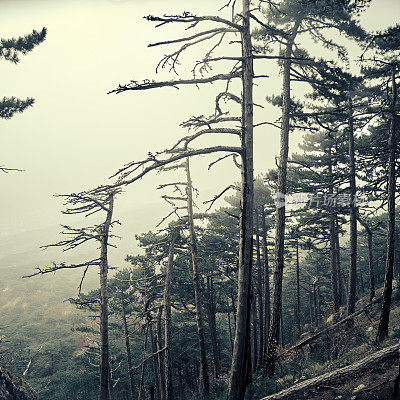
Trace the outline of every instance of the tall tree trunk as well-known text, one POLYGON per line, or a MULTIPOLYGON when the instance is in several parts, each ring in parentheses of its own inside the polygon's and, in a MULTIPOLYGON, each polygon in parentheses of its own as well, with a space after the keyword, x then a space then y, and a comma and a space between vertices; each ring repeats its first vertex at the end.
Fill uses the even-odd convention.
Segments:
POLYGON ((101 306, 100 326, 101 340, 100 380, 99 400, 109 400, 109 384, 110 386, 109 377, 110 373, 109 356, 108 324, 108 289, 107 285, 108 273, 108 246, 109 232, 112 220, 114 201, 113 195, 111 194, 106 219, 102 227, 101 238, 100 272, 100 284, 101 306))
POLYGON ((173 392, 172 363, 172 324, 171 307, 171 284, 173 268, 174 256, 175 243, 177 239, 177 232, 172 230, 171 234, 168 257, 168 261, 165 274, 164 298, 165 320, 165 382, 166 400, 173 400, 174 397, 173 392))
MULTIPOLYGON (((341 305, 341 299, 339 293, 339 279, 337 266, 336 247, 336 217, 335 213, 333 209, 333 205, 330 205, 330 259, 331 281, 331 289, 332 297, 334 308, 334 312, 338 311, 341 305)), ((328 164, 329 186, 329 195, 333 197, 334 191, 333 180, 332 153, 331 146, 329 146, 328 151, 328 164)))
POLYGON ((153 357, 152 356, 153 362, 153 366, 155 381, 155 396, 157 400, 160 400, 160 385, 159 378, 158 361, 157 346, 153 331, 153 325, 151 322, 150 317, 148 321, 149 325, 150 337, 152 347, 153 357))
POLYGON ((391 117, 388 144, 389 149, 388 172, 388 182, 387 186, 388 200, 387 242, 385 277, 385 281, 382 306, 377 337, 378 341, 383 341, 388 335, 388 331, 392 291, 393 274, 395 250, 395 217, 396 177, 396 152, 397 144, 396 131, 397 127, 396 120, 397 87, 396 78, 396 67, 392 65, 392 75, 391 79, 392 87, 391 110, 391 117))
POLYGON ((349 315, 353 314, 355 310, 356 294, 357 272, 357 206, 355 201, 356 199, 356 174, 355 155, 354 132, 353 109, 351 98, 349 101, 349 118, 348 122, 349 160, 350 174, 349 178, 350 182, 350 253, 350 262, 349 285, 348 295, 347 314, 349 315))
POLYGON ((256 246, 257 268, 257 281, 256 289, 257 287, 258 309, 259 314, 258 318, 259 338, 258 361, 258 366, 260 369, 263 364, 264 358, 264 315, 263 292, 263 275, 261 259, 260 243, 259 226, 259 218, 256 209, 255 213, 256 237, 256 246))
MULTIPOLYGON (((267 354, 267 363, 266 367, 268 375, 273 375, 275 371, 275 366, 279 339, 282 302, 282 284, 284 264, 285 221, 286 219, 285 208, 285 204, 278 204, 276 215, 275 252, 274 287, 272 312, 267 354)), ((290 79, 292 49, 301 21, 301 17, 295 21, 294 28, 288 38, 284 54, 285 58, 283 62, 282 124, 281 127, 281 143, 278 173, 277 195, 285 198, 287 190, 286 186, 287 180, 287 167, 289 147, 290 120, 291 98, 290 90, 291 86, 291 77, 290 79)))
POLYGON ((270 276, 268 255, 267 234, 266 221, 266 217, 264 207, 262 207, 262 245, 263 249, 264 269, 264 302, 265 306, 264 331, 264 360, 265 362, 265 357, 268 346, 268 341, 270 325, 270 276))
POLYGON ((157 330, 156 334, 157 348, 158 366, 159 380, 160 386, 159 385, 160 400, 166 400, 166 392, 164 362, 164 355, 162 352, 163 345, 162 336, 162 320, 163 306, 160 306, 158 311, 157 320, 157 330))
POLYGON ((252 370, 254 373, 257 369, 258 365, 259 350, 258 343, 258 326, 257 313, 256 298, 253 293, 252 298, 253 298, 251 311, 253 324, 252 323, 253 349, 253 359, 252 370))
POLYGON ((232 332, 231 321, 230 308, 229 301, 227 301, 227 313, 229 334, 231 347, 231 353, 233 350, 233 337, 232 332))
POLYGON ((243 400, 246 388, 251 379, 250 329, 251 289, 251 279, 253 240, 254 181, 253 160, 253 82, 254 73, 253 69, 252 42, 250 27, 250 0, 243 0, 243 6, 242 19, 243 23, 241 35, 242 49, 242 123, 241 146, 242 151, 241 158, 241 200, 239 254, 238 279, 238 296, 236 330, 228 390, 228 400, 243 400))
POLYGON ((207 396, 210 388, 209 381, 208 361, 207 360, 205 340, 202 298, 200 279, 200 275, 198 265, 198 259, 196 237, 194 225, 192 183, 191 179, 189 158, 186 158, 186 165, 187 187, 187 201, 188 215, 189 233, 190 245, 192 257, 193 275, 195 298, 195 304, 197 328, 200 351, 200 365, 201 369, 200 373, 202 380, 201 384, 202 390, 207 396))
POLYGON ((148 343, 148 326, 147 324, 145 331, 145 339, 143 348, 143 352, 141 369, 140 382, 139 389, 138 400, 142 400, 143 396, 144 386, 144 379, 146 363, 147 341, 148 343))
POLYGON ((135 399, 135 393, 134 376, 133 372, 132 363, 129 333, 127 322, 126 313, 126 307, 125 303, 124 294, 122 289, 120 294, 121 298, 122 316, 123 322, 123 326, 125 342, 126 354, 128 369, 130 388, 130 399, 133 400, 135 399))
POLYGON ((297 238, 296 243, 296 319, 297 333, 297 337, 300 338, 302 332, 301 331, 301 308, 300 287, 300 275, 299 254, 299 242, 297 238))
POLYGON ((339 293, 341 297, 341 304, 345 304, 347 302, 348 292, 348 285, 347 287, 344 271, 341 266, 340 242, 339 237, 339 229, 338 216, 339 215, 335 214, 335 243, 336 259, 338 275, 339 283, 338 285, 339 293))
POLYGON ((212 347, 214 366, 214 377, 217 378, 219 377, 221 370, 221 365, 219 348, 217 335, 216 320, 216 309, 213 276, 207 276, 207 302, 208 320, 210 331, 210 336, 212 347))

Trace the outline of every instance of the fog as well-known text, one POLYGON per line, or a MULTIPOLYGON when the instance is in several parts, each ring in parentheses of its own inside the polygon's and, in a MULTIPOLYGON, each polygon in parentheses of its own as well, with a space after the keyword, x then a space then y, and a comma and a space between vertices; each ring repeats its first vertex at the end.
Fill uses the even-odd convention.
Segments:
MULTIPOLYGON (((194 114, 211 114, 213 110, 213 95, 218 93, 218 84, 200 88, 164 89, 147 92, 107 95, 108 91, 131 79, 154 78, 161 79, 169 76, 165 71, 156 77, 155 66, 166 50, 146 47, 148 43, 180 36, 181 32, 175 27, 153 29, 154 25, 143 20, 142 16, 148 14, 179 13, 188 10, 214 14, 224 1, 212 1, 190 2, 186 1, 124 0, 73 1, 13 0, 0 2, 0 37, 5 38, 22 35, 45 26, 48 30, 47 40, 37 47, 16 65, 3 61, 0 65, 0 96, 35 97, 35 106, 9 120, 0 120, 0 164, 12 168, 22 168, 24 173, 1 174, 0 219, 0 231, 2 236, 53 226, 60 222, 61 202, 52 196, 56 193, 69 193, 91 188, 106 182, 108 177, 126 162, 145 158, 148 151, 156 151, 174 143, 185 132, 177 125, 194 114)), ((161 215, 148 211, 161 205, 160 194, 155 188, 162 178, 154 174, 127 188, 125 194, 118 199, 117 214, 123 215, 135 211, 148 221, 148 229, 153 228, 161 215)), ((228 161, 210 171, 206 170, 210 159, 202 158, 194 163, 193 178, 206 199, 240 177, 238 170, 228 161)), ((274 167, 279 148, 279 131, 273 128, 259 128, 256 133, 255 151, 256 173, 274 167)), ((369 29, 376 29, 398 22, 400 2, 393 0, 380 0, 362 16, 363 25, 369 29)), ((275 73, 257 89, 257 102, 265 104, 265 95, 279 91, 280 83, 275 73)), ((267 105, 262 114, 257 110, 258 120, 275 120, 278 112, 267 105)), ((257 64, 259 73, 271 72, 274 68, 266 64, 257 64)), ((297 150, 298 133, 291 138, 291 150, 297 150)), ((184 64, 180 70, 185 75, 184 64)))

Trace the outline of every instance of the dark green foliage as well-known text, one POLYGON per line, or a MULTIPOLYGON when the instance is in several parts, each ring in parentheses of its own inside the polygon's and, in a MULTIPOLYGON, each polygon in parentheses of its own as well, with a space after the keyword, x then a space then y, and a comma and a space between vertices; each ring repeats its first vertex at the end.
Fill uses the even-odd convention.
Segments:
POLYGON ((33 30, 31 34, 29 34, 17 38, 5 39, 0 39, 0 60, 3 59, 11 62, 17 64, 20 60, 20 54, 24 55, 28 53, 45 40, 47 33, 46 27, 39 32, 33 30))
POLYGON ((23 100, 18 99, 14 97, 8 98, 4 97, 0 102, 0 118, 6 119, 10 119, 16 113, 22 113, 26 109, 34 104, 34 99, 30 98, 23 100))

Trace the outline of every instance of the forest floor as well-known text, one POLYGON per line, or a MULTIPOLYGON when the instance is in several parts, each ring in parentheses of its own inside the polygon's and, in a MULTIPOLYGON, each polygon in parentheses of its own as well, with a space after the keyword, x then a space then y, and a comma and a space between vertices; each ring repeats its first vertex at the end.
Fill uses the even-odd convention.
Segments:
MULTIPOLYGON (((352 364, 382 349, 399 343, 400 337, 400 288, 397 284, 393 296, 392 309, 390 317, 390 323, 389 338, 383 343, 377 345, 376 338, 379 320, 381 302, 367 308, 367 312, 358 315, 354 320, 354 326, 350 328, 344 324, 315 340, 296 353, 291 355, 292 359, 282 363, 281 372, 282 377, 276 381, 283 388, 288 388, 297 382, 304 381, 352 364)), ((399 356, 397 359, 381 363, 367 370, 331 385, 317 388, 302 395, 296 395, 295 399, 314 400, 380 400, 393 399, 394 382, 399 372, 399 356)), ((370 301, 367 295, 358 301, 356 311, 365 308, 370 301)), ((377 290, 376 297, 382 296, 383 288, 377 290)), ((330 324, 325 324, 320 329, 326 328, 330 324)), ((317 331, 307 334, 314 335, 317 331)))

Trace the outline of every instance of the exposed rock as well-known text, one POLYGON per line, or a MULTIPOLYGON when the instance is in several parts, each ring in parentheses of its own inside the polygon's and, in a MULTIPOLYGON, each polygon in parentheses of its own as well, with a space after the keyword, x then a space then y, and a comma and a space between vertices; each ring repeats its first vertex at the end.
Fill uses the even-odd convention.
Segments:
POLYGON ((0 366, 0 400, 38 400, 37 396, 31 388, 24 382, 20 381, 13 377, 6 371, 0 366))

